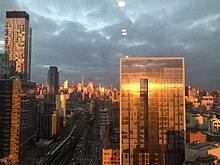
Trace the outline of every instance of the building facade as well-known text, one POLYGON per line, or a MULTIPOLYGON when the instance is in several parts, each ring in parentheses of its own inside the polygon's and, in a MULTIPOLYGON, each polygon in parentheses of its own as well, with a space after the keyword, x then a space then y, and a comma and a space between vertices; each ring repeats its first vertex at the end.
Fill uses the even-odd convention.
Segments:
POLYGON ((199 130, 198 132, 192 133, 190 132, 186 134, 186 142, 189 143, 195 143, 196 142, 203 143, 207 142, 207 135, 203 133, 202 134, 199 130))
POLYGON ((102 141, 102 165, 119 165, 120 163, 120 159, 119 142, 119 128, 113 128, 111 124, 109 123, 106 127, 102 141))
POLYGON ((15 76, 16 71, 15 68, 16 70, 16 65, 15 61, 12 61, 8 60, 8 55, 6 54, 0 54, 0 79, 7 79, 13 76, 15 76))
POLYGON ((11 157, 11 161, 10 159, 11 164, 18 164, 19 162, 19 147, 20 127, 20 121, 21 101, 20 93, 21 87, 21 81, 4 80, 0 80, 0 158, 4 158, 11 157))
POLYGON ((31 75, 31 42, 32 30, 30 26, 30 18, 28 14, 24 11, 7 11, 6 13, 6 17, 5 38, 5 51, 8 55, 10 61, 16 61, 16 73, 21 79, 22 80, 26 81, 30 81, 31 75))
POLYGON ((59 121, 60 120, 58 111, 56 111, 56 104, 54 103, 52 103, 38 102, 37 107, 37 118, 38 122, 37 129, 37 134, 38 138, 50 139, 55 136, 58 135, 60 129, 59 124, 60 124, 59 121))
POLYGON ((119 165, 120 163, 120 153, 118 149, 102 149, 102 165, 119 165))
POLYGON ((100 139, 104 138, 103 137, 103 135, 107 126, 110 122, 110 117, 108 113, 108 109, 100 109, 100 115, 99 113, 100 117, 99 125, 100 127, 100 139))
POLYGON ((159 165, 167 164, 171 165, 182 164, 184 160, 185 130, 185 102, 184 98, 185 94, 184 58, 180 57, 174 58, 169 57, 167 58, 161 58, 153 57, 151 58, 121 58, 120 61, 120 163, 124 165, 161 164, 159 165))
POLYGON ((212 133, 220 133, 220 119, 215 116, 217 115, 214 115, 210 117, 208 121, 208 131, 212 133))
POLYGON ((19 145, 20 155, 20 160, 21 162, 26 159, 28 152, 28 148, 33 147, 36 141, 36 112, 37 108, 36 97, 36 83, 22 81, 21 86, 21 94, 20 92, 21 102, 20 121, 20 141, 19 145))
POLYGON ((11 163, 14 164, 22 163, 22 162, 26 157, 27 154, 26 151, 27 148, 35 144, 36 134, 35 129, 36 131, 36 107, 35 92, 36 87, 35 83, 25 82, 18 80, 10 80, 6 79, 4 80, 0 80, 0 130, 1 128, 0 135, 0 157, 11 157, 11 163))

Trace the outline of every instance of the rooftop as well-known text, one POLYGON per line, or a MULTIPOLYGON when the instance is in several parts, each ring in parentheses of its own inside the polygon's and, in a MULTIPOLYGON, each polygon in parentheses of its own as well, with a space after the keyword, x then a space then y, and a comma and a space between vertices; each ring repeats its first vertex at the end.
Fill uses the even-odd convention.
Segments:
POLYGON ((190 148, 196 150, 206 151, 212 149, 216 148, 220 148, 220 143, 213 142, 209 142, 201 143, 197 142, 195 143, 189 144, 185 147, 190 148))
POLYGON ((27 12, 23 11, 7 11, 6 14, 6 18, 27 18, 25 19, 29 20, 29 14, 27 12))

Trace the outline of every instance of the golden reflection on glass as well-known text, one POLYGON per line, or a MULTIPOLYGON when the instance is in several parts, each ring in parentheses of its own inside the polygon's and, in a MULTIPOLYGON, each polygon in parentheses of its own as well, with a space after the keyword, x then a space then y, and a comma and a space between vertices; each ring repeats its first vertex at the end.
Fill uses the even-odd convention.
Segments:
POLYGON ((184 90, 184 58, 180 57, 181 58, 121 58, 120 65, 120 90, 121 95, 120 106, 120 148, 121 164, 126 165, 132 165, 138 162, 138 164, 181 164, 184 157, 185 123, 184 90))

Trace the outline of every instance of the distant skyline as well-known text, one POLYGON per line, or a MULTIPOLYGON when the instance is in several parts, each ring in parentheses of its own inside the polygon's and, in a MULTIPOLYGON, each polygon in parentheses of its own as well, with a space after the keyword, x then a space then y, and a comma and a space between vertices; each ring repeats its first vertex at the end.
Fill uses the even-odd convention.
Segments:
POLYGON ((154 0, 144 1, 146 0, 124 0, 126 4, 125 8, 121 9, 117 6, 117 0, 65 0, 65 2, 56 0, 2 0, 0 3, 0 53, 4 48, 4 31, 6 12, 14 10, 25 11, 30 15, 30 24, 32 28, 32 81, 46 84, 47 72, 50 66, 57 66, 60 74, 60 84, 66 79, 76 82, 81 82, 81 75, 84 70, 85 76, 85 84, 90 76, 96 85, 101 84, 108 88, 112 84, 117 87, 119 80, 119 58, 128 55, 132 57, 167 56, 184 56, 186 65, 186 84, 190 84, 193 87, 206 88, 212 90, 220 89, 220 76, 219 72, 220 68, 220 5, 219 0, 208 1, 206 0, 190 0, 180 1, 172 0, 168 1, 154 0), (120 30, 124 28, 127 28, 128 36, 122 36, 120 30))

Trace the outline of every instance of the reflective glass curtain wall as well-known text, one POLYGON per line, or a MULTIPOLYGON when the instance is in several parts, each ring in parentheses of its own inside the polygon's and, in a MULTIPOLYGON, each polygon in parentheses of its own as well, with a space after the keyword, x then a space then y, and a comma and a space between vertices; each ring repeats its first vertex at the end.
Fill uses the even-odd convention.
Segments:
POLYGON ((120 102, 120 152, 121 164, 125 165, 142 164, 166 164, 173 165, 182 164, 184 159, 185 127, 185 115, 184 90, 185 88, 184 57, 170 58, 158 58, 155 57, 151 58, 120 58, 120 91, 121 95, 120 102))

